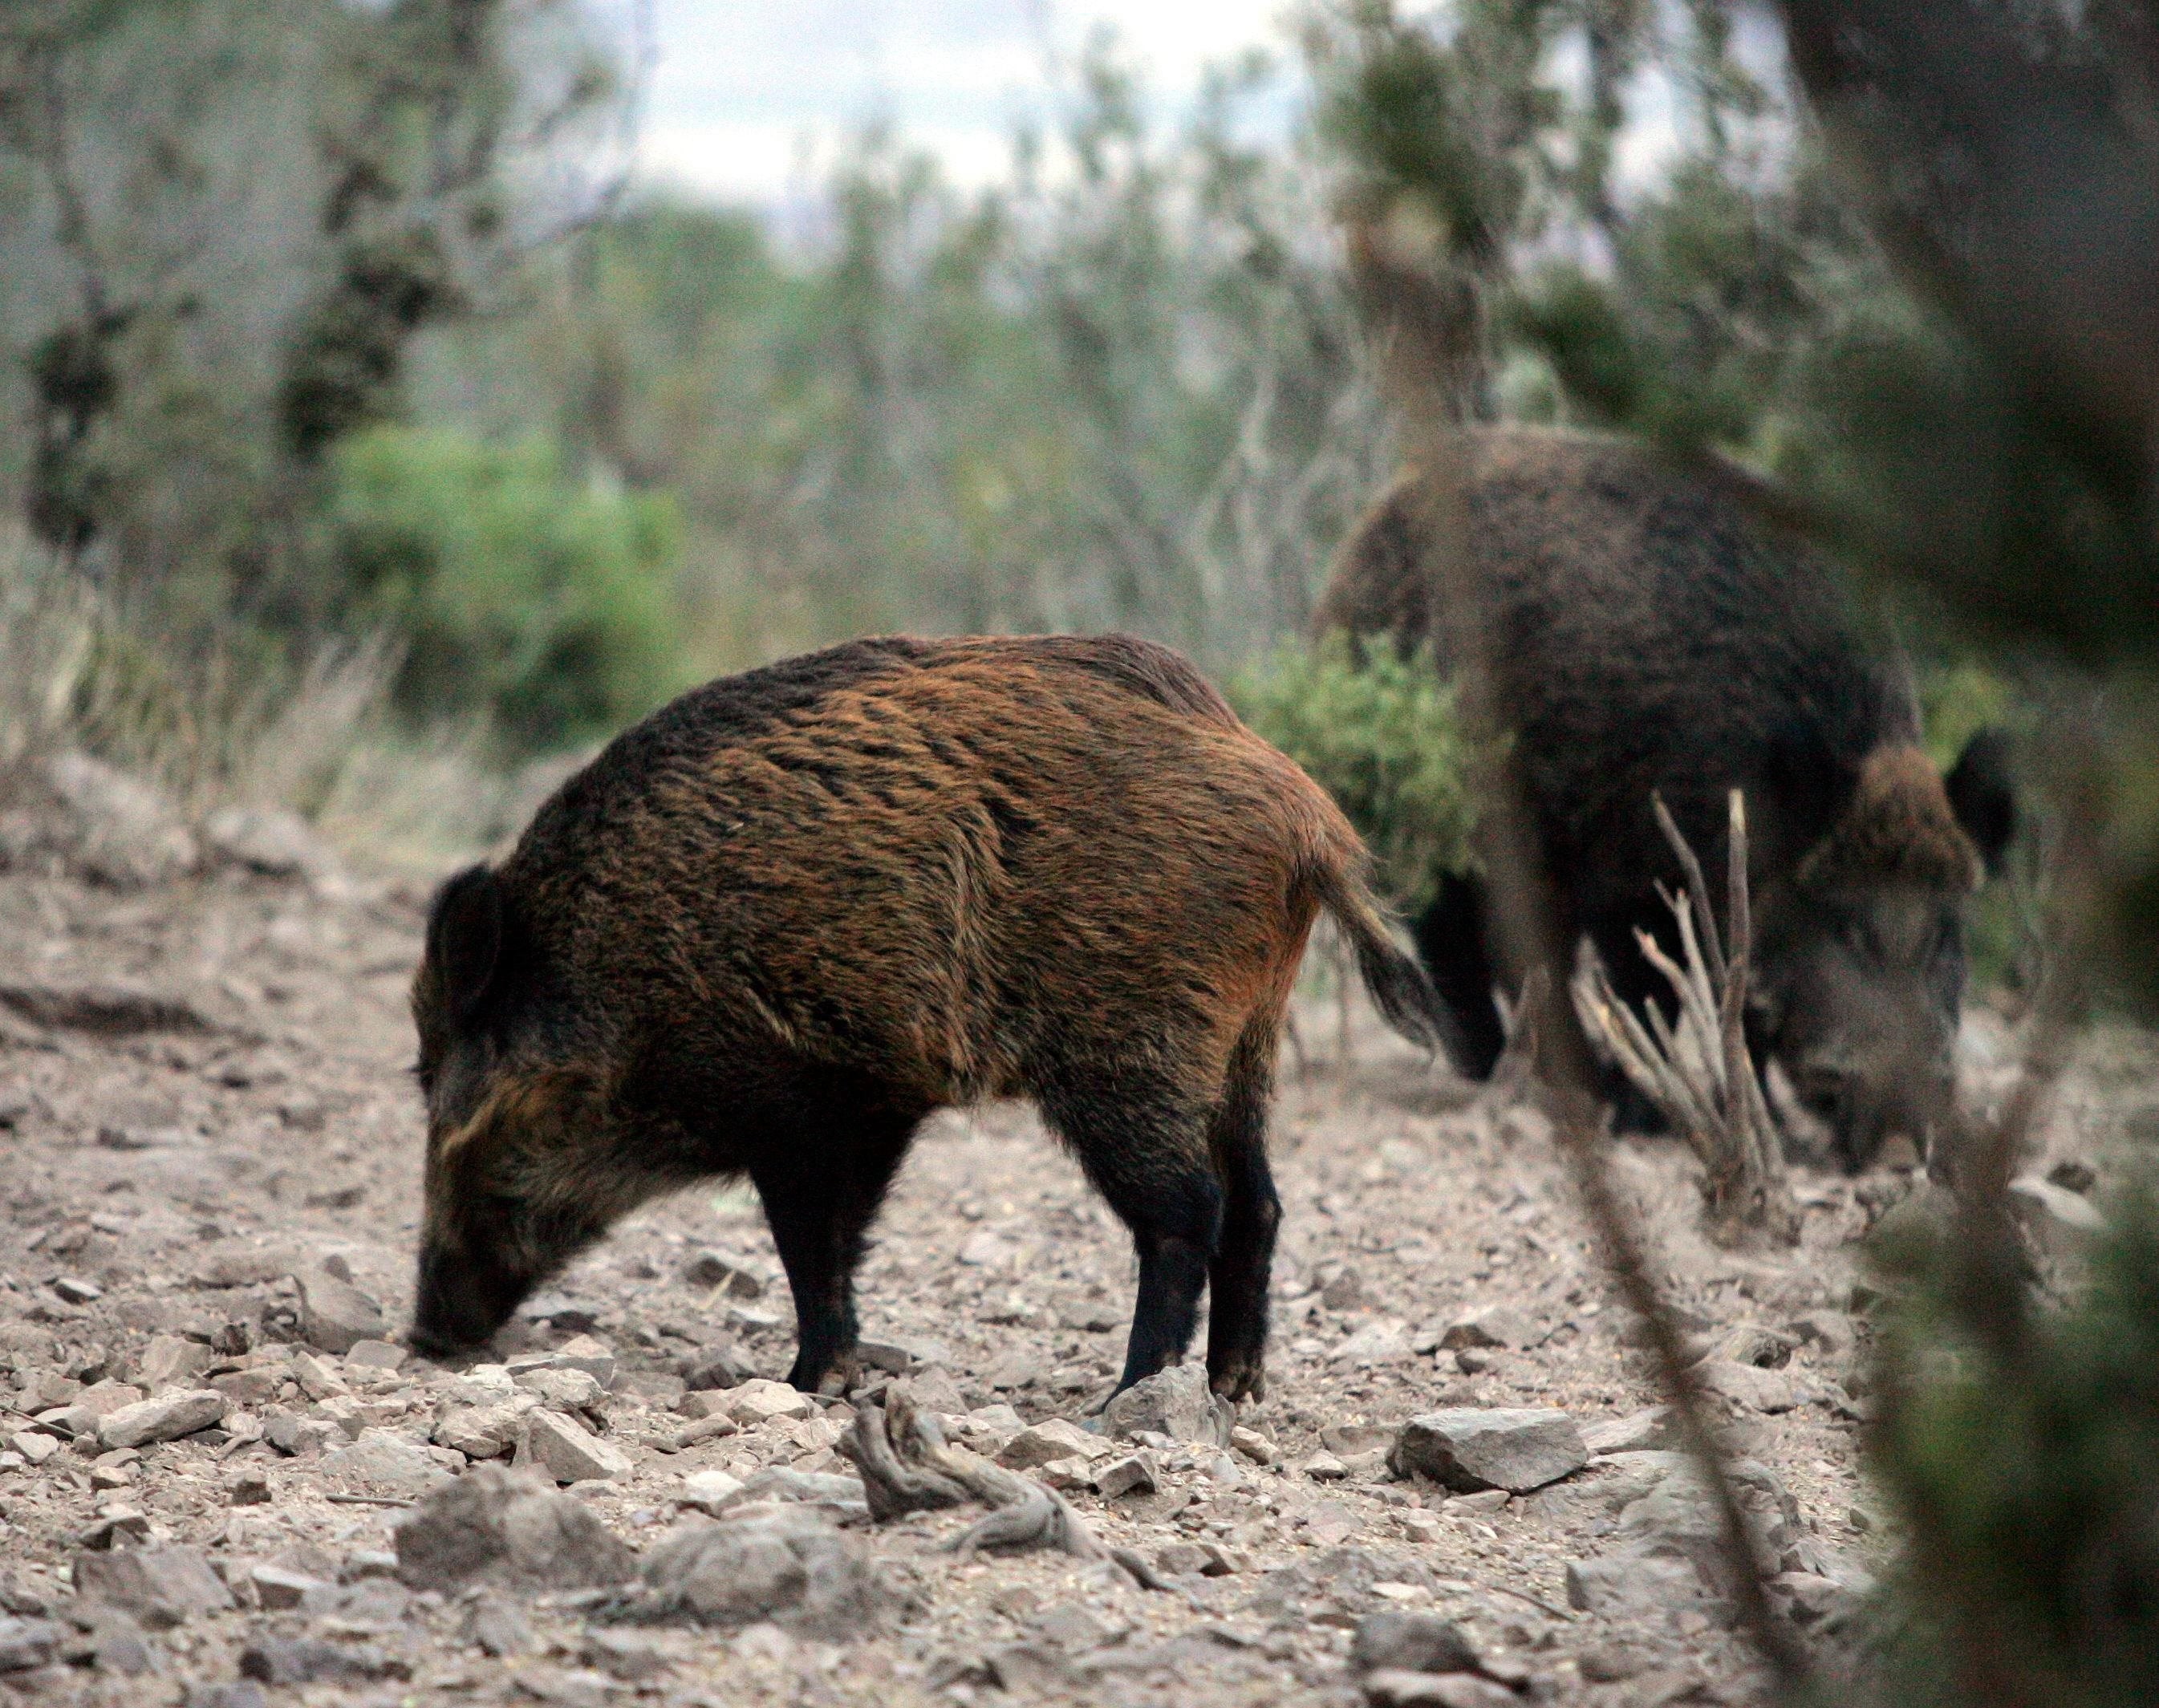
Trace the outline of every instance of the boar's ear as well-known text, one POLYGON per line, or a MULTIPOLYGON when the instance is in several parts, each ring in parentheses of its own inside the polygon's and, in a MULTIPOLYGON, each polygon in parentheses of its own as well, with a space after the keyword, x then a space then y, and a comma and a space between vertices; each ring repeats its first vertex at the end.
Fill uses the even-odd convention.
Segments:
POLYGON ((2009 740, 2005 732, 1990 726, 1975 732, 1944 780, 1945 793, 1958 823, 1978 850, 1990 875, 1998 875, 2018 825, 2018 810, 2010 764, 2009 740))
POLYGON ((1758 785, 1758 800, 1749 801, 1784 861, 1794 862, 1829 833, 1850 802, 1860 780, 1858 766, 1835 753, 1819 725, 1794 720, 1773 732, 1768 741, 1758 785))
POLYGON ((426 950, 427 960, 437 969, 448 1011, 455 1022, 469 1023, 479 1009, 494 981, 501 954, 504 924, 504 905, 499 879, 485 865, 474 866, 446 881, 434 899, 427 923, 426 950))

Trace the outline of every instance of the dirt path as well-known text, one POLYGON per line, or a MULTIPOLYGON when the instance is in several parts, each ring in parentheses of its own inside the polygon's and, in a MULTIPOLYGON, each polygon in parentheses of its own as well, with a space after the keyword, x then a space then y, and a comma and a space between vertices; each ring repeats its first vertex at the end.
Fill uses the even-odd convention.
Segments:
MULTIPOLYGON (((1359 1018, 1354 1071, 1334 1070, 1331 1009, 1303 1017, 1315 1065, 1283 1094, 1274 1141, 1286 1209, 1269 1396, 1241 1416, 1245 1451, 1157 1443, 1154 1490, 1069 1498, 1106 1543, 1137 1550, 1168 1586, 1147 1591, 1121 1569, 1044 1553, 963 1558, 942 1549, 968 1514, 842 1530, 890 1589, 898 1611, 864 1630, 609 1627, 586 1597, 412 1592, 387 1576, 398 1504, 464 1459, 437 1441, 478 1379, 365 1345, 347 1359, 291 1343, 306 1328, 295 1272, 343 1274, 399 1328, 409 1308, 421 1136, 403 991, 419 946, 418 893, 379 883, 336 895, 234 873, 127 895, 45 877, 0 877, 0 1142, 8 1157, 0 1244, 0 1356, 14 1371, 0 1488, 6 1602, 30 1635, 8 1683, 60 1700, 245 1704, 240 1670, 319 1664, 308 1700, 953 1701, 1050 1699, 1197 1705, 1363 1700, 1349 1649, 1360 1618, 1391 1609, 1456 1621, 1490 1674, 1437 1700, 1641 1703, 1749 1700, 1745 1658, 1703 1587, 1630 1562, 1691 1557, 1684 1479, 1655 1452, 1608 1455, 1531 1494, 1458 1494, 1390 1477, 1384 1455, 1406 1418, 1445 1407, 1561 1407, 1586 1427, 1630 1417, 1654 1400, 1569 1204, 1541 1118, 1528 1107, 1465 1095, 1359 1018), (198 1548, 234 1606, 171 1617, 153 1595, 126 1618, 89 1618, 67 1586, 89 1550, 149 1541, 198 1548), (222 1422, 168 1442, 109 1448, 88 1415, 134 1399, 140 1393, 222 1392, 222 1422), (179 1008, 96 998, 116 983, 158 993, 179 1008)), ((1122 1346, 1131 1267, 1122 1232, 1022 1110, 946 1118, 924 1136, 897 1189, 863 1278, 865 1328, 966 1443, 996 1452, 1027 1421, 1086 1414, 1105 1391, 1122 1346)), ((641 1214, 554 1286, 500 1354, 596 1338, 612 1391, 540 1396, 625 1457, 628 1470, 570 1494, 641 1551, 676 1521, 687 1477, 784 1468, 837 1474, 841 1408, 677 1442, 712 1394, 685 1395, 683 1378, 728 1353, 769 1378, 789 1362, 792 1312, 753 1200, 718 1185, 641 1214)), ((1773 1263, 1714 1251, 1691 1234, 1692 1188, 1671 1146, 1621 1152, 1696 1325, 1762 1379, 1732 1406, 1734 1439, 1766 1469, 1761 1499, 1803 1619, 1835 1611, 1830 1586, 1865 1557, 1854 1464, 1847 1241, 1864 1219, 1849 1183, 1809 1178, 1805 1248, 1773 1263)))

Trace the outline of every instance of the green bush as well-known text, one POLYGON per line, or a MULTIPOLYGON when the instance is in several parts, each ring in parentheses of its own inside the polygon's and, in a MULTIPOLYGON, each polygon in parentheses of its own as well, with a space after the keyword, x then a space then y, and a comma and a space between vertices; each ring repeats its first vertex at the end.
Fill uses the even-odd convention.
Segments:
POLYGON ((1426 647, 1406 658, 1387 646, 1375 646, 1359 656, 1347 633, 1334 632, 1313 648, 1287 640, 1245 668, 1230 686, 1232 701, 1253 729, 1297 761, 1338 804, 1373 850, 1380 882, 1398 907, 1414 912, 1432 900, 1440 873, 1468 864, 1468 838, 1473 820, 1465 777, 1468 751, 1455 716, 1453 690, 1441 678, 1426 647))
POLYGON ((406 649, 396 692, 401 709, 417 721, 482 714, 512 747, 528 751, 565 745, 609 731, 659 701, 670 689, 670 574, 676 532, 672 504, 650 496, 596 489, 570 482, 553 448, 541 441, 499 448, 456 432, 384 427, 350 435, 334 448, 328 511, 333 553, 362 622, 386 625, 406 649))

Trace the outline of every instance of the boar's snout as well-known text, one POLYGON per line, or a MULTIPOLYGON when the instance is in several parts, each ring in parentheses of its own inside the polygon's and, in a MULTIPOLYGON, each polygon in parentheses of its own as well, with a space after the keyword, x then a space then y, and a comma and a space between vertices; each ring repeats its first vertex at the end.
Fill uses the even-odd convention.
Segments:
POLYGON ((531 1291, 533 1282, 484 1252, 475 1253, 434 1240, 423 1250, 420 1259, 414 1322, 408 1338, 413 1348, 427 1355, 440 1357, 482 1346, 495 1334, 531 1291))
POLYGON ((1900 1133, 1908 1138, 1922 1157, 1954 1098, 1954 1080, 1949 1074, 1923 1070, 1900 1074, 1881 1074, 1812 1067, 1795 1074, 1793 1087, 1802 1105, 1831 1131, 1836 1160, 1845 1172, 1856 1176, 1875 1162, 1887 1145, 1900 1133))

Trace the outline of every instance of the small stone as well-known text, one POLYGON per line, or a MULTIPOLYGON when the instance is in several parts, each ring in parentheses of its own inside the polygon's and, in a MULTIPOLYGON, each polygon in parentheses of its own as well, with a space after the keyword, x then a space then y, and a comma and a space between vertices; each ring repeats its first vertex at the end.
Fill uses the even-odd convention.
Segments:
POLYGON ((997 1456, 997 1462, 1011 1469, 1023 1471, 1075 1456, 1085 1462, 1112 1453, 1113 1446, 1101 1436, 1091 1434, 1066 1419, 1051 1419, 1020 1431, 997 1456))
POLYGON ((1522 1699, 1507 1686, 1471 1673, 1434 1674, 1385 1669, 1368 1674, 1362 1682, 1366 1701, 1374 1708, 1518 1708, 1522 1699))
POLYGON ((1447 1504, 1447 1510, 1459 1514, 1483 1514, 1498 1511, 1508 1505, 1513 1496, 1502 1488, 1457 1495, 1447 1504))
POLYGON ((1275 1443, 1253 1429, 1240 1426, 1231 1428, 1230 1447, 1251 1462, 1263 1467, 1273 1464, 1278 1457, 1275 1443))
POLYGON ((1152 1455, 1142 1451, 1105 1464, 1094 1471, 1094 1483, 1104 1498, 1113 1499, 1129 1493, 1150 1494, 1157 1491, 1158 1477, 1152 1455))
POLYGON ((707 1470, 691 1474, 684 1479, 681 1493, 676 1497, 680 1504, 715 1517, 741 1493, 745 1486, 742 1480, 724 1471, 707 1470))
POLYGON ((1054 1460, 1033 1467, 1033 1475, 1045 1486, 1061 1493, 1074 1493, 1090 1491, 1093 1488, 1090 1462, 1083 1457, 1074 1457, 1054 1460))
POLYGON ((564 1415, 538 1409, 527 1414, 515 1462, 521 1468, 529 1464, 537 1466, 559 1483, 629 1477, 635 1467, 624 1452, 596 1436, 564 1415))
POLYGON ((60 1437, 39 1431, 21 1431, 8 1437, 9 1446, 30 1466, 39 1466, 64 1449, 60 1437))
POLYGON ((655 1407, 670 1407, 685 1396, 688 1389, 683 1378, 670 1372, 631 1370, 619 1373, 612 1385, 611 1391, 655 1407))
POLYGON ((1700 1575, 1689 1560, 1632 1550, 1603 1558, 1568 1563, 1565 1575, 1568 1606, 1577 1611, 1602 1614, 1665 1613, 1709 1600, 1700 1575))
POLYGON ((592 1378, 603 1391, 613 1387, 619 1367, 614 1352, 604 1343, 589 1333, 580 1333, 554 1351, 551 1359, 557 1367, 582 1373, 592 1378))
POLYGON ((552 1366, 518 1370, 513 1376, 517 1389, 533 1394, 551 1408, 565 1410, 589 1410, 599 1406, 605 1393, 602 1384, 589 1373, 581 1369, 552 1366))
POLYGON ((522 1610, 512 1602, 494 1595, 484 1595, 473 1604, 466 1621, 466 1639, 494 1659, 514 1658, 533 1653, 539 1646, 537 1637, 522 1610))
POLYGON ((138 1360, 135 1372, 137 1383, 152 1394, 176 1385, 201 1385, 193 1381, 208 1369, 215 1357, 207 1345, 170 1335, 153 1336, 138 1360))
POLYGON ((733 1348, 724 1346, 707 1347, 692 1357, 682 1369, 686 1385, 691 1391, 733 1390, 753 1379, 754 1373, 733 1348))
POLYGON ((1304 1461, 1301 1467, 1306 1476, 1317 1482, 1336 1482, 1346 1479, 1349 1473, 1345 1462, 1334 1454, 1323 1450, 1315 1453, 1304 1461))
POLYGON ((106 1451, 178 1439, 218 1424, 225 1417, 230 1405, 225 1395, 213 1390, 173 1391, 114 1410, 101 1420, 96 1437, 106 1451))
POLYGON ((771 1622, 800 1635, 834 1642, 880 1629, 897 1601, 869 1560, 824 1516, 814 1509, 791 1506, 764 1516, 738 1517, 722 1524, 701 1516, 686 1519, 657 1544, 645 1559, 641 1575, 653 1612, 727 1628, 771 1622))
POLYGON ((575 1335, 590 1332, 598 1325, 599 1313, 593 1305, 553 1292, 531 1295, 519 1308, 517 1315, 528 1321, 548 1325, 562 1333, 575 1335))
POLYGON ((635 1572, 635 1557, 577 1498, 556 1492, 531 1477, 483 1464, 425 1498, 394 1529, 399 1580, 410 1589, 452 1592, 478 1577, 493 1577, 537 1587, 570 1589, 604 1586, 621 1582, 635 1572))
POLYGON ((153 1545, 77 1555, 73 1564, 77 1596, 119 1608, 153 1629, 170 1629, 198 1613, 221 1611, 233 1607, 232 1597, 199 1550, 176 1545, 153 1545))
POLYGON ((1359 1274, 1353 1268, 1344 1266, 1320 1290, 1321 1302, 1327 1309, 1344 1312, 1362 1308, 1368 1302, 1368 1295, 1359 1274))
POLYGON ((812 1400, 785 1383, 754 1378, 727 1392, 727 1413, 743 1424, 754 1425, 776 1420, 808 1419, 818 1410, 812 1400))
POLYGON ((687 1392, 676 1402, 675 1409, 681 1415, 691 1419, 727 1423, 727 1433, 733 1433, 736 1427, 729 1408, 733 1396, 733 1390, 702 1390, 687 1392))
POLYGON ((1587 1462, 1588 1450, 1573 1419, 1563 1411, 1548 1409, 1456 1409, 1416 1416, 1404 1426, 1389 1460, 1397 1477, 1422 1475, 1459 1492, 1498 1488, 1525 1493, 1572 1473, 1587 1462))
POLYGON ((1243 1555, 1210 1538, 1201 1540, 1200 1545, 1208 1560, 1200 1569, 1203 1576, 1212 1577, 1239 1574, 1247 1570, 1247 1561, 1243 1555))
POLYGON ((1696 1366, 1696 1375, 1706 1390, 1748 1410, 1771 1414, 1793 1410, 1805 1402, 1806 1391, 1800 1383, 1783 1371, 1727 1359, 1711 1359, 1696 1366))
POLYGON ((1180 1540, 1164 1545, 1155 1550, 1154 1559, 1157 1567, 1166 1575, 1175 1576, 1199 1575, 1209 1562, 1205 1550, 1197 1543, 1180 1540))
POLYGON ((696 1254, 684 1265, 681 1274, 686 1283, 697 1288, 718 1290, 721 1297, 749 1301, 761 1297, 764 1286, 758 1277, 716 1252, 706 1251, 696 1254))
POLYGON ((409 1676, 410 1664, 369 1643, 339 1643, 314 1636, 287 1637, 266 1635, 258 1637, 242 1648, 238 1664, 242 1676, 275 1686, 294 1686, 321 1682, 365 1682, 409 1676))
POLYGON ((1352 1664, 1363 1670, 1389 1669, 1425 1673, 1473 1672, 1479 1667, 1478 1652, 1457 1626, 1437 1617, 1388 1611, 1369 1615, 1358 1623, 1352 1646, 1352 1664))
POLYGON ((311 1353, 302 1351, 296 1353, 287 1366, 287 1373, 309 1400, 318 1402, 349 1394, 352 1390, 341 1373, 311 1353))
POLYGON ((1678 1433, 1670 1407, 1659 1405, 1638 1411, 1623 1418, 1602 1420, 1582 1426, 1582 1433, 1584 1442, 1592 1454, 1602 1455, 1637 1451, 1670 1449, 1678 1446, 1678 1433))
POLYGON ((273 1281, 293 1272, 298 1260, 293 1248, 284 1245, 258 1246, 245 1240, 229 1240, 218 1242, 198 1254, 193 1276, 199 1285, 216 1288, 230 1288, 273 1281))
POLYGON ((1362 1367, 1407 1359, 1412 1352, 1406 1325, 1395 1319, 1383 1318, 1364 1325, 1328 1352, 1329 1361, 1362 1367))
POLYGON ((604 1628, 587 1631, 582 1658, 614 1679, 632 1685, 655 1678, 669 1669, 673 1663, 650 1635, 604 1628))
POLYGON ((22 1673, 48 1665, 55 1659, 66 1633, 58 1624, 38 1617, 0 1617, 0 1674, 22 1673))
POLYGON ((1105 1410, 1103 1420, 1108 1434, 1116 1439, 1131 1440, 1139 1431, 1154 1431, 1176 1441, 1227 1448, 1235 1420, 1234 1408, 1211 1390, 1204 1366, 1194 1363, 1174 1365, 1141 1381, 1113 1397, 1105 1410))
POLYGON ((457 1407, 446 1411, 435 1426, 431 1438, 438 1445, 460 1452, 474 1461, 496 1458, 514 1450, 531 1401, 524 1405, 507 1404, 497 1405, 457 1407))
POLYGON ((1494 1305, 1454 1320, 1442 1331, 1439 1343, 1442 1349, 1452 1351, 1470 1348, 1529 1349, 1545 1338, 1525 1314, 1510 1305, 1494 1305))
POLYGON ((1340 1545, 1359 1532, 1360 1526, 1359 1517, 1340 1501, 1328 1500, 1318 1503, 1306 1515, 1305 1530, 1309 1539, 1319 1546, 1331 1548, 1340 1545))
POLYGON ((365 1427, 355 1441, 324 1455, 320 1468, 323 1479, 344 1492, 381 1498, 416 1499, 445 1481, 449 1473, 429 1452, 383 1428, 365 1427))
POLYGON ((265 1611, 278 1611, 298 1607, 309 1592, 326 1587, 324 1580, 272 1564, 257 1565, 248 1576, 260 1605, 265 1611))
POLYGON ((267 1474, 259 1468, 249 1467, 241 1471, 227 1486, 228 1504, 235 1507, 267 1504, 273 1499, 273 1493, 267 1474))
POLYGON ((410 1356, 406 1348, 386 1340, 370 1339, 356 1342, 344 1355, 347 1369, 370 1372, 398 1370, 410 1356))
POLYGON ((196 1682, 184 1686, 184 1708, 268 1708, 268 1700, 260 1684, 251 1680, 235 1682, 207 1684, 196 1682))
POLYGON ((386 1323, 380 1304, 370 1297, 322 1267, 303 1271, 295 1277, 300 1290, 300 1324, 302 1335, 308 1343, 323 1351, 344 1355, 362 1341, 384 1339, 386 1323))
POLYGON ((85 1278, 63 1276, 54 1280, 52 1284, 53 1291, 65 1302, 80 1305, 91 1303, 103 1297, 102 1289, 85 1278))

